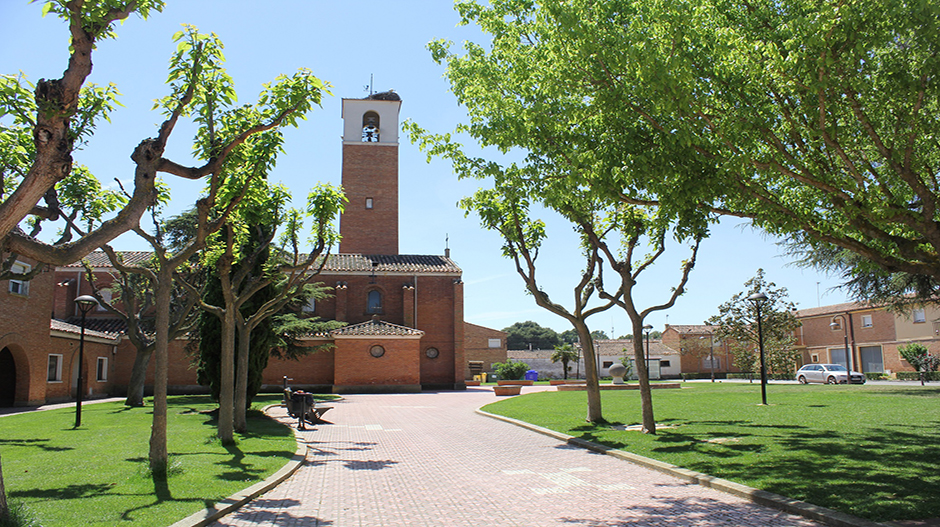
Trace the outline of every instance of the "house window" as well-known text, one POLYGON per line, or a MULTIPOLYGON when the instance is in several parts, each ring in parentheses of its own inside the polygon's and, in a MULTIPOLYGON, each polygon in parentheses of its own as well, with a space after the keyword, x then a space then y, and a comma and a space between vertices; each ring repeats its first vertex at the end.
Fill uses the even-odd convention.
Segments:
POLYGON ((660 366, 663 367, 670 367, 670 361, 668 360, 660 360, 660 366))
POLYGON ((48 368, 47 381, 52 382, 62 382, 62 368, 63 356, 59 354, 50 354, 48 357, 48 368))
POLYGON ((921 308, 919 309, 914 309, 912 314, 914 323, 925 323, 926 321, 925 309, 921 308))
POLYGON ((362 142, 379 142, 379 116, 375 111, 370 111, 363 114, 362 142))
POLYGON ((610 368, 613 364, 613 362, 611 361, 604 361, 602 367, 605 368, 610 368))
POLYGON ((314 313, 316 309, 316 299, 312 297, 301 307, 302 312, 310 314, 314 313))
POLYGON ((873 324, 872 315, 862 315, 861 318, 861 324, 862 328, 873 327, 873 324))
POLYGON ((369 197, 368 197, 366 198, 365 199, 365 208, 368 209, 373 209, 373 198, 369 197))
MULTIPOLYGON (((29 289, 29 281, 24 280, 10 279, 9 282, 9 292, 18 295, 27 296, 29 289)), ((32 268, 28 265, 20 262, 15 262, 11 267, 11 272, 19 274, 25 274, 30 272, 32 268)))
POLYGON ((374 314, 378 314, 382 313, 382 296, 380 291, 376 290, 368 291, 367 300, 367 313, 374 314))
POLYGON ((720 357, 704 357, 702 360, 702 369, 709 370, 716 370, 720 369, 720 357))
POLYGON ((815 354, 811 354, 811 361, 814 363, 818 363, 819 361, 819 355, 814 353, 815 354))
POLYGON ((96 378, 98 382, 106 382, 108 375, 107 376, 108 370, 108 359, 105 357, 98 357, 97 360, 96 374, 96 378))
POLYGON ((101 296, 102 302, 98 302, 96 309, 98 311, 106 311, 105 303, 110 304, 112 300, 112 291, 109 289, 103 289, 99 291, 99 295, 101 296))
POLYGON ((488 348, 500 348, 501 346, 501 339, 497 338, 491 338, 489 339, 488 340, 488 348))

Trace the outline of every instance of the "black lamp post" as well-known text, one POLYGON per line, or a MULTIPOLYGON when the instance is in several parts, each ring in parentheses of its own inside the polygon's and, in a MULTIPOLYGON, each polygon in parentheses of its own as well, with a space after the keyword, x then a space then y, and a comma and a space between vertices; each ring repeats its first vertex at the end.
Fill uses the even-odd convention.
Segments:
POLYGON ((852 354, 849 348, 848 339, 848 330, 845 316, 841 314, 833 316, 833 317, 829 327, 836 328, 841 324, 835 322, 836 317, 842 319, 841 325, 844 332, 844 348, 846 356, 846 365, 848 371, 846 377, 846 384, 850 384, 852 367, 852 354))
MULTIPOLYGON (((715 382, 714 367, 714 340, 713 335, 709 334, 710 346, 710 352, 709 356, 710 360, 710 372, 711 382, 715 382)), ((703 336, 698 338, 701 340, 707 337, 703 336)))
POLYGON ((646 351, 645 362, 647 373, 647 381, 650 378, 649 373, 649 366, 650 344, 650 333, 654 326, 648 324, 643 327, 646 338, 646 351))
POLYGON ((763 344, 762 327, 761 306, 769 298, 763 293, 755 293, 746 299, 753 302, 757 312, 758 331, 761 374, 761 382, 762 404, 767 406, 766 389, 767 379, 766 375, 765 356, 763 344))
POLYGON ((75 303, 81 313, 81 328, 78 369, 77 386, 77 396, 75 428, 81 427, 81 410, 83 394, 83 353, 85 334, 85 329, 86 315, 92 308, 98 304, 97 300, 93 297, 89 295, 83 295, 75 298, 75 303))

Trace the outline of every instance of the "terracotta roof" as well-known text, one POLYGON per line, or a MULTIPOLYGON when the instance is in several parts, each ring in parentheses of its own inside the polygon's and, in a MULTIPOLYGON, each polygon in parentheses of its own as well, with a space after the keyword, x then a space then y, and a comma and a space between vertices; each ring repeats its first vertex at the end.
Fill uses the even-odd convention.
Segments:
POLYGON ((865 302, 851 302, 846 303, 823 306, 815 308, 809 308, 795 311, 794 313, 797 318, 803 318, 833 314, 842 313, 849 311, 855 311, 877 309, 884 306, 877 304, 873 304, 865 302))
MULTIPOLYGON (((81 261, 74 262, 63 267, 70 268, 83 268, 82 261, 88 261, 93 268, 108 268, 112 267, 110 260, 106 254, 102 251, 95 251, 85 256, 81 261)), ((138 265, 148 261, 153 255, 153 251, 117 251, 117 254, 122 258, 124 263, 128 265, 138 265)))
MULTIPOLYGON (((50 319, 50 330, 79 335, 81 334, 81 326, 68 323, 68 322, 56 319, 50 319)), ((85 335, 87 337, 94 337, 112 340, 116 340, 119 338, 119 334, 115 333, 108 333, 92 330, 86 324, 85 335)))
POLYGON ((397 325, 375 319, 369 321, 357 324, 347 326, 331 331, 330 335, 334 337, 377 336, 386 337, 423 336, 426 332, 412 328, 397 325))
POLYGON ((448 257, 436 255, 374 255, 352 254, 330 254, 322 272, 341 273, 349 272, 382 273, 389 272, 459 274, 463 271, 448 257))
MULTIPOLYGON (((103 333, 114 335, 118 335, 126 332, 127 326, 124 320, 120 318, 86 318, 85 325, 87 335, 87 330, 92 330, 103 333)), ((80 328, 81 318, 77 316, 71 316, 63 322, 80 328)))
MULTIPOLYGON (((436 255, 374 255, 352 254, 330 254, 322 271, 334 273, 350 272, 381 273, 395 272, 408 273, 426 273, 459 274, 463 271, 448 257, 436 255)), ((126 264, 140 264, 150 259, 153 253, 149 251, 117 251, 126 264)), ((111 268, 112 264, 106 254, 101 251, 94 251, 82 259, 89 262, 94 268, 111 268)), ((80 261, 64 266, 68 268, 83 268, 80 261)))
POLYGON ((712 334, 715 329, 715 326, 703 325, 669 325, 666 329, 673 329, 681 335, 688 334, 693 334, 708 335, 712 334))
MULTIPOLYGON (((609 356, 618 356, 624 353, 626 347, 628 355, 632 355, 633 349, 633 340, 627 339, 613 339, 611 340, 596 340, 595 343, 596 352, 600 355, 609 356)), ((650 356, 659 356, 669 354, 676 354, 677 352, 671 348, 665 345, 658 339, 651 339, 649 343, 650 356)), ((646 349, 646 343, 644 338, 643 342, 644 350, 646 349)))

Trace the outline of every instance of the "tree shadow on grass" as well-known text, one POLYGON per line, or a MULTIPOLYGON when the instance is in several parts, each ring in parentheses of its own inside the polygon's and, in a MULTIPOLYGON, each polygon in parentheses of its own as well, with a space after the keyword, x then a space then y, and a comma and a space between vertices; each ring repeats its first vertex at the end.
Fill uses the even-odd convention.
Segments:
POLYGON ((54 446, 46 444, 51 441, 51 439, 43 438, 41 439, 37 438, 35 439, 0 439, 0 444, 19 447, 33 447, 41 449, 45 451, 56 452, 74 450, 74 447, 58 446, 54 446))

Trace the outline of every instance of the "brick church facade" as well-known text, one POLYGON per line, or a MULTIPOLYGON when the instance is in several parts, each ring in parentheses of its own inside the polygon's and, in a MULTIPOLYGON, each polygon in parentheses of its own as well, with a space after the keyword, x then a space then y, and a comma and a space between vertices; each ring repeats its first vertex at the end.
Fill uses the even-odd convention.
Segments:
MULTIPOLYGON (((333 289, 331 296, 303 309, 323 319, 345 322, 345 327, 305 340, 309 345, 332 344, 332 349, 307 355, 298 361, 272 359, 263 377, 268 388, 276 389, 287 376, 293 386, 324 392, 347 393, 464 389, 470 365, 482 362, 465 353, 465 328, 470 328, 474 342, 484 337, 489 344, 482 361, 487 371, 493 362, 505 359, 505 333, 464 323, 462 271, 448 255, 399 255, 398 194, 398 124, 401 99, 391 91, 362 99, 343 99, 342 114, 344 125, 342 183, 349 201, 340 221, 341 240, 338 253, 330 256, 317 279, 333 289)), ((34 405, 74 398, 78 367, 77 349, 80 330, 74 298, 92 291, 79 263, 40 273, 29 282, 0 281, 0 405, 34 405)), ((104 311, 93 310, 88 315, 82 372, 89 397, 124 393, 136 353, 134 347, 120 334, 120 322, 104 311)), ((196 372, 182 339, 170 343, 170 393, 204 392, 196 383, 196 372)), ((107 291, 111 265, 101 252, 86 257, 98 276, 99 289, 107 291)), ((147 252, 126 252, 125 261, 148 258, 147 252)), ((22 262, 27 267, 39 264, 22 262)))

